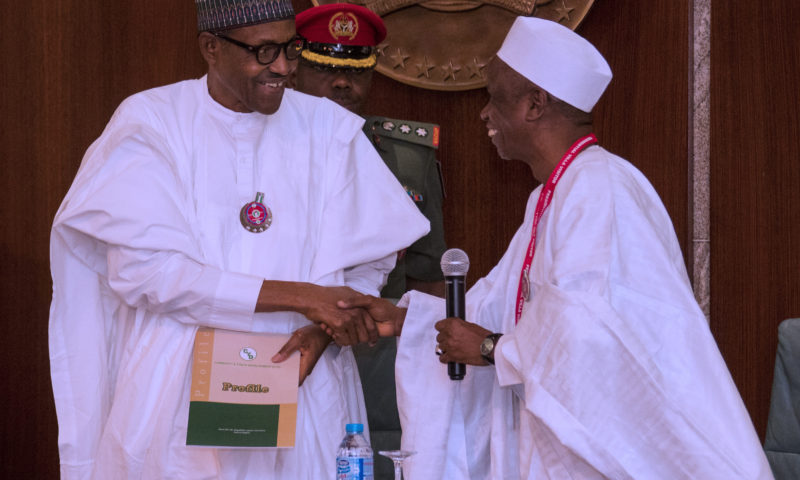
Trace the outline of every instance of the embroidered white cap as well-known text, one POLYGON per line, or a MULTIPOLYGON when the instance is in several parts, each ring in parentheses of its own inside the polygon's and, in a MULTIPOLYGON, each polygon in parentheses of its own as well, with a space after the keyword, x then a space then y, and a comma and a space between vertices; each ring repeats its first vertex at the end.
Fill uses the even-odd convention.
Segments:
POLYGON ((520 16, 514 22, 497 54, 497 56, 513 69, 557 98, 585 112, 590 112, 612 79, 612 71, 604 58, 591 43, 568 28, 555 22, 534 17, 524 17, 520 16))

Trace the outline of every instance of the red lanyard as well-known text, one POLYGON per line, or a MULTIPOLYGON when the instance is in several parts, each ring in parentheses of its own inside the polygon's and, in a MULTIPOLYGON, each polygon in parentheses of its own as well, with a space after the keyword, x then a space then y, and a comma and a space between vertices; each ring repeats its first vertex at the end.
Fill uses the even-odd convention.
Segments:
POLYGON ((531 237, 520 276, 516 303, 515 318, 515 324, 519 321, 525 300, 530 298, 530 287, 529 272, 535 251, 536 237, 538 224, 544 212, 550 204, 554 190, 561 177, 577 155, 584 149, 598 142, 596 136, 592 133, 576 141, 564 155, 545 183, 538 199, 534 214, 531 237))

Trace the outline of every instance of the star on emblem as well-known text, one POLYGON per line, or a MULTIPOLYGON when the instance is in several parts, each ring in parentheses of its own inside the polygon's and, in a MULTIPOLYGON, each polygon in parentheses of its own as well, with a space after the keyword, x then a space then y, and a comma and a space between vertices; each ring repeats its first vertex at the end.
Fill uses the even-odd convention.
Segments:
POLYGON ((445 82, 449 79, 456 80, 455 76, 460 70, 461 72, 461 67, 453 65, 452 61, 449 61, 448 64, 442 67, 446 74, 444 80, 445 82))
POLYGON ((404 134, 408 134, 411 132, 411 128, 410 126, 406 124, 402 124, 399 128, 400 132, 404 134))
POLYGON ((428 131, 424 128, 420 127, 415 130, 416 135, 420 137, 425 137, 428 135, 428 131))
POLYGON ((565 20, 569 21, 570 19, 569 14, 575 9, 572 7, 567 7, 565 2, 562 2, 562 7, 556 7, 555 9, 559 16, 556 20, 557 22, 561 22, 561 20, 565 20))
POLYGON ((487 64, 484 62, 482 63, 478 61, 478 58, 473 58, 472 64, 467 64, 466 67, 468 70, 470 75, 469 78, 474 78, 476 77, 480 79, 484 79, 483 70, 487 64))
POLYGON ((393 63, 393 68, 395 69, 400 68, 405 69, 405 65, 406 61, 411 57, 405 53, 399 48, 395 52, 389 56, 393 63))
POLYGON ((430 79, 430 71, 435 68, 435 65, 431 64, 426 56, 423 57, 423 62, 415 64, 415 66, 417 69, 417 78, 424 76, 425 78, 430 79))
POLYGON ((382 128, 387 131, 393 131, 395 127, 395 125, 394 123, 390 121, 387 121, 382 123, 382 128))

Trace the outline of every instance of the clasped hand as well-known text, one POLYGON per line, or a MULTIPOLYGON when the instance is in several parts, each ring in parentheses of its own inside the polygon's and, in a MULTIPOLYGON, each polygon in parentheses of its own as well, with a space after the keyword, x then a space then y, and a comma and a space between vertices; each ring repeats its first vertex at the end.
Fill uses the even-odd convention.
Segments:
MULTIPOLYGON (((488 364, 480 354, 480 345, 485 337, 492 332, 476 324, 454 317, 450 317, 437 322, 435 326, 437 333, 437 346, 442 350, 438 360, 443 363, 455 362, 479 366, 488 364)), ((397 336, 401 335, 407 309, 396 306, 387 300, 366 295, 357 295, 348 300, 337 302, 339 307, 346 310, 362 309, 367 317, 374 321, 380 336, 397 336)))
MULTIPOLYGON (((480 354, 480 345, 485 337, 492 332, 477 324, 468 322, 456 317, 450 317, 437 322, 435 326, 437 333, 437 344, 442 352, 439 357, 441 363, 455 362, 479 366, 488 364, 480 354)), ((361 295, 349 301, 338 302, 339 307, 350 309, 355 308, 363 308, 371 318, 375 320, 380 336, 397 336, 401 335, 407 309, 396 306, 387 300, 366 295, 361 295)))
POLYGON ((367 342, 374 345, 379 336, 388 336, 395 335, 399 331, 396 327, 399 315, 404 316, 405 309, 399 309, 387 300, 359 293, 347 287, 318 287, 311 300, 309 305, 303 313, 309 320, 320 325, 329 336, 339 345, 344 346, 367 342))
POLYGON ((347 287, 323 287, 314 285, 312 292, 308 292, 311 299, 302 311, 307 318, 320 326, 310 325, 296 330, 287 342, 272 358, 273 363, 285 361, 291 354, 297 351, 301 352, 299 385, 301 385, 311 372, 332 339, 339 345, 351 345, 363 342, 375 343, 378 336, 390 336, 400 331, 396 324, 399 318, 401 323, 405 310, 396 308, 391 302, 378 298, 361 294, 347 287))
POLYGON ((378 333, 374 320, 363 308, 341 308, 336 304, 341 301, 352 301, 362 296, 362 294, 348 287, 329 287, 315 286, 314 290, 307 297, 308 303, 302 312, 308 319, 322 327, 327 334, 331 336, 336 343, 343 346, 367 342, 373 344, 377 341, 378 333))

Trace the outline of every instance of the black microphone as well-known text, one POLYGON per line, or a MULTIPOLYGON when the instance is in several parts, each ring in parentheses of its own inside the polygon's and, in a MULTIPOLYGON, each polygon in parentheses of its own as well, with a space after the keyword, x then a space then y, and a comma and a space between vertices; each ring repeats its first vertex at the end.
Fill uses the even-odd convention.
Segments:
MULTIPOLYGON (((454 248, 445 251, 441 259, 441 267, 445 280, 446 294, 445 298, 446 302, 446 317, 457 317, 465 320, 466 305, 465 304, 465 279, 469 266, 469 260, 467 254, 461 249, 454 248)), ((466 372, 466 365, 462 363, 448 362, 448 374, 451 380, 462 380, 466 372)))

